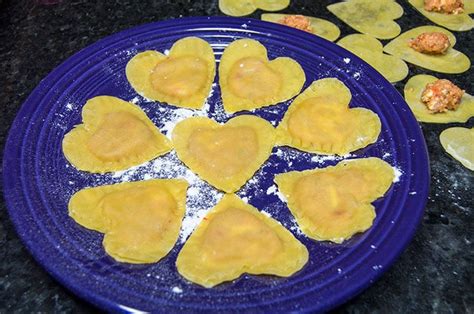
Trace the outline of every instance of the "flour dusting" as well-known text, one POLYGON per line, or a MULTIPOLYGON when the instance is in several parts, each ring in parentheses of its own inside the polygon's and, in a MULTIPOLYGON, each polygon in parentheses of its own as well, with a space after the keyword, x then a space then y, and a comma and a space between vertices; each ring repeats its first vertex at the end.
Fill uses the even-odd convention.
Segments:
POLYGON ((274 184, 267 189, 266 194, 269 195, 276 195, 282 202, 287 203, 287 198, 280 192, 275 184, 274 184))
POLYGON ((402 170, 396 167, 392 167, 394 172, 394 177, 393 182, 395 183, 399 182, 401 177, 403 174, 402 170))

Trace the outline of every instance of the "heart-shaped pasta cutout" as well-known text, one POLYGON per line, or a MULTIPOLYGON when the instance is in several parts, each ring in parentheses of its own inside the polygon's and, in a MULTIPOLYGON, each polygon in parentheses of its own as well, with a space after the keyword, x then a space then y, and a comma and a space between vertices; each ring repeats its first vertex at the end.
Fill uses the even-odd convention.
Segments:
POLYGON ((88 100, 82 110, 82 123, 65 135, 62 144, 63 151, 66 158, 77 169, 94 173, 102 173, 123 170, 143 163, 170 151, 171 143, 158 129, 143 111, 136 105, 111 96, 99 96, 88 100))
POLYGON ((219 0, 219 8, 224 14, 232 16, 243 16, 248 15, 259 9, 266 11, 277 11, 285 9, 289 4, 291 0, 219 0))
POLYGON ((69 202, 69 215, 79 224, 89 229, 95 230, 105 234, 103 244, 106 252, 117 261, 137 264, 158 262, 172 249, 178 237, 185 210, 186 200, 186 192, 188 184, 185 180, 173 179, 157 179, 145 181, 123 183, 83 189, 73 195, 69 202))
POLYGON ((178 256, 176 264, 179 273, 188 280, 208 288, 237 278, 244 273, 255 274, 268 274, 286 277, 290 276, 301 269, 308 262, 308 252, 305 246, 301 243, 277 221, 260 212, 252 206, 244 202, 233 194, 227 194, 222 199, 204 218, 186 242, 178 256))
POLYGON ((350 91, 342 82, 335 78, 326 78, 315 81, 302 93, 292 103, 285 114, 277 129, 277 144, 290 146, 300 150, 314 153, 343 155, 364 147, 376 141, 381 131, 381 121, 373 111, 363 108, 348 108, 352 96, 350 91))
POLYGON ((394 170, 389 164, 378 158, 368 158, 343 161, 335 166, 298 172, 294 171, 276 175, 275 180, 280 191, 286 197, 289 209, 296 219, 302 231, 311 238, 320 241, 331 241, 337 243, 341 243, 355 234, 367 230, 371 226, 376 215, 374 207, 371 203, 384 195, 391 185, 394 178, 394 170))
POLYGON ((407 31, 391 41, 384 47, 384 51, 389 54, 395 56, 415 65, 437 72, 454 74, 458 73, 462 73, 469 70, 471 63, 468 57, 461 52, 454 49, 453 47, 456 43, 456 38, 452 33, 443 28, 435 26, 420 26, 407 31), (416 51, 408 45, 410 41, 423 33, 428 33, 432 32, 437 32, 445 34, 449 39, 451 47, 447 49, 446 53, 442 54, 428 54, 416 51))
POLYGON ((400 18, 403 14, 403 8, 393 0, 348 0, 327 6, 327 9, 351 27, 357 31, 380 39, 390 39, 400 34, 401 28, 394 20, 400 18))
POLYGON ((249 39, 241 39, 231 43, 225 50, 222 56, 219 68, 219 80, 224 107, 225 111, 230 113, 245 110, 250 110, 274 104, 291 98, 299 93, 305 81, 305 73, 299 64, 293 59, 286 57, 280 57, 270 61, 267 56, 267 50, 262 44, 255 40, 249 39))
POLYGON ((175 126, 172 135, 173 143, 178 156, 191 170, 213 186, 228 193, 236 191, 247 182, 269 157, 275 142, 274 129, 270 123, 256 116, 242 115, 233 118, 223 125, 218 123, 211 119, 203 117, 194 117, 183 120, 175 126))
POLYGON ((378 40, 368 35, 362 34, 351 34, 339 40, 337 44, 353 53, 371 65, 390 82, 394 83, 403 80, 408 74, 408 65, 402 60, 400 58, 389 55, 383 53, 383 44, 378 40))
POLYGON ((210 92, 215 75, 215 59, 213 51, 208 42, 196 37, 187 37, 176 41, 170 50, 168 55, 152 50, 145 51, 136 55, 127 63, 126 70, 126 75, 128 80, 137 93, 149 99, 168 103, 176 106, 194 109, 198 109, 202 107, 210 92))
POLYGON ((468 31, 474 28, 474 20, 468 15, 474 13, 474 1, 464 1, 464 12, 455 14, 449 14, 437 12, 432 12, 425 10, 424 5, 424 0, 409 0, 408 2, 417 10, 423 15, 430 20, 436 24, 440 25, 454 31, 468 31))
POLYGON ((437 123, 466 122, 470 117, 474 116, 474 97, 466 93, 462 96, 459 106, 456 110, 449 110, 445 112, 435 113, 430 112, 425 104, 421 100, 421 96, 427 85, 427 84, 432 83, 438 80, 435 76, 427 75, 416 75, 409 79, 404 88, 404 96, 407 103, 418 121, 422 122, 437 123))
MULTIPOLYGON (((314 17, 310 16, 303 16, 309 23, 309 27, 306 31, 326 39, 330 41, 335 41, 340 35, 340 29, 336 25, 331 22, 324 19, 314 17)), ((284 24, 285 18, 290 18, 294 16, 289 14, 282 14, 266 13, 261 15, 261 19, 265 21, 286 25, 284 24)), ((291 24, 287 26, 292 26, 291 24)))
POLYGON ((440 141, 442 145, 446 152, 461 163, 467 168, 474 171, 474 128, 453 127, 445 130, 440 134, 440 141))

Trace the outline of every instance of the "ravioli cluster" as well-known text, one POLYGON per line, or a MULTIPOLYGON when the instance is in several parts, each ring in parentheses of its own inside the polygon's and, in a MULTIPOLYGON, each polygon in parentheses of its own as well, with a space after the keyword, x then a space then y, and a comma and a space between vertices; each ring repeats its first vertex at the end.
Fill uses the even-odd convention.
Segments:
MULTIPOLYGON (((341 81, 331 78, 317 80, 299 95, 306 79, 304 71, 295 60, 283 56, 269 61, 265 47, 255 40, 242 39, 235 41, 224 50, 219 67, 219 80, 225 112, 233 113, 277 104, 298 95, 289 107, 277 129, 264 119, 250 114, 235 115, 223 125, 207 117, 190 117, 176 124, 169 141, 138 106, 111 96, 98 96, 88 101, 82 111, 83 122, 65 135, 63 142, 64 155, 77 169, 93 173, 102 173, 127 169, 174 150, 181 161, 192 171, 217 189, 227 193, 217 205, 209 211, 183 246, 176 261, 177 270, 184 278, 208 288, 237 278, 243 274, 267 274, 288 277, 302 269, 309 259, 308 249, 277 221, 242 200, 233 193, 239 190, 269 158, 275 145, 288 146, 311 153, 344 155, 376 142, 381 130, 381 123, 376 113, 364 108, 350 108, 351 92, 341 81)), ((181 179, 164 178, 86 188, 73 195, 69 202, 69 215, 80 225, 104 234, 103 245, 106 253, 119 262, 142 264, 159 262, 176 244, 186 207, 187 182, 181 179)), ((392 167, 380 159, 369 158, 339 163, 334 167, 278 174, 275 181, 288 200, 288 206, 304 233, 314 240, 339 243, 370 227, 375 217, 373 202, 389 189, 394 175, 392 167)), ((176 41, 167 56, 156 51, 141 52, 132 58, 126 66, 126 75, 132 87, 142 96, 179 107, 197 109, 202 107, 215 76, 215 61, 211 46, 202 39, 190 37, 176 41)))

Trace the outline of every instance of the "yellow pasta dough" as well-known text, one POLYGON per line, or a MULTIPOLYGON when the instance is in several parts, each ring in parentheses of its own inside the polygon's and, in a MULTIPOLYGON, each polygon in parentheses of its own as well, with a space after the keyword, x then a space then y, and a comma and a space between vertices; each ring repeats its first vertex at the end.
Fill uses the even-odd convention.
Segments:
POLYGON ((285 57, 279 57, 269 62, 266 48, 257 41, 250 39, 241 39, 233 42, 226 48, 222 56, 219 68, 219 78, 224 108, 228 112, 235 112, 245 110, 250 110, 274 104, 291 98, 299 93, 305 81, 305 74, 302 68, 295 60, 285 57))
POLYGON ((403 8, 393 0, 348 0, 327 6, 327 9, 347 24, 359 32, 381 39, 390 39, 395 37, 400 34, 401 28, 394 20, 400 18, 403 14, 403 8))
MULTIPOLYGON (((313 34, 317 35, 330 41, 335 41, 340 35, 340 29, 334 24, 326 20, 319 18, 309 16, 305 16, 310 22, 313 34)), ((271 22, 278 23, 287 16, 292 16, 289 14, 279 14, 268 13, 260 15, 262 20, 271 22)))
POLYGON ((474 20, 468 15, 474 13, 474 1, 470 0, 464 1, 464 12, 459 14, 447 14, 436 12, 431 12, 424 9, 424 0, 409 0, 409 3, 428 19, 437 24, 445 27, 451 30, 456 31, 468 31, 474 28, 474 20))
POLYGON ((221 125, 211 119, 202 117, 194 117, 184 120, 176 125, 173 131, 172 138, 178 157, 194 172, 215 187, 229 193, 237 190, 246 183, 268 158, 275 143, 274 129, 270 123, 256 116, 242 115, 231 119, 225 125, 221 125))
POLYGON ((389 55, 383 53, 383 46, 380 41, 368 35, 362 34, 351 34, 339 40, 337 44, 352 52, 375 68, 379 72, 390 82, 394 83, 403 80, 408 74, 408 65, 402 60, 400 58, 389 55))
POLYGON ((116 184, 84 189, 73 195, 69 202, 69 214, 76 222, 85 227, 105 234, 103 244, 106 252, 117 261, 131 263, 151 263, 159 261, 172 249, 178 237, 182 219, 184 215, 186 202, 186 191, 188 184, 185 180, 171 179, 153 180, 116 184))
POLYGON ((381 159, 375 158, 360 159, 343 161, 335 166, 321 169, 308 170, 300 172, 296 171, 276 175, 275 180, 279 189, 287 199, 289 208, 301 229, 310 238, 321 241, 329 241, 340 243, 357 233, 362 232, 370 228, 376 215, 372 202, 384 195, 391 185, 394 178, 394 172, 392 167, 381 159))
POLYGON ((442 28, 435 26, 420 26, 405 32, 390 42, 384 47, 384 51, 387 53, 400 58, 408 62, 433 71, 452 74, 466 72, 470 67, 471 62, 467 56, 453 48, 456 42, 455 36, 450 32, 442 28), (408 45, 410 40, 425 32, 440 32, 447 35, 451 44, 451 48, 449 48, 445 54, 428 54, 416 51, 408 45))
POLYGON ((447 153, 460 162, 467 168, 474 171, 474 128, 453 127, 445 130, 440 134, 440 141, 443 147, 447 153))
POLYGON ((290 0, 219 0, 219 8, 224 14, 232 16, 243 16, 248 15, 259 9, 266 11, 279 11, 289 6, 290 0))
POLYGON ((210 91, 215 75, 215 59, 213 51, 208 42, 196 37, 186 37, 175 42, 169 52, 168 56, 154 50, 150 50, 142 52, 133 57, 128 63, 126 67, 126 75, 128 80, 134 89, 141 95, 150 99, 169 103, 176 106, 197 109, 201 108, 210 91))
POLYGON ((466 93, 464 93, 459 106, 456 110, 451 110, 440 113, 431 113, 426 106, 421 100, 421 96, 427 84, 436 81, 436 77, 429 75, 416 75, 409 79, 404 88, 404 93, 405 99, 410 108, 418 121, 422 122, 437 123, 466 122, 470 117, 474 116, 474 97, 466 93))
POLYGON ((121 170, 146 162, 171 150, 170 142, 157 128, 142 110, 136 105, 111 96, 99 96, 88 100, 82 110, 82 123, 65 135, 62 144, 63 151, 66 158, 70 163, 80 170, 96 173, 102 173, 121 170))
POLYGON ((352 96, 349 89, 340 81, 334 78, 326 78, 315 81, 302 93, 295 99, 288 109, 277 129, 277 144, 290 146, 304 151, 325 154, 334 154, 343 155, 364 147, 376 141, 381 131, 381 122, 377 115, 370 110, 363 108, 348 108, 352 96))
POLYGON ((277 221, 261 213, 255 208, 245 203, 234 194, 227 194, 206 216, 194 231, 183 247, 178 256, 176 264, 179 273, 188 280, 208 288, 237 278, 244 273, 255 274, 269 274, 286 277, 290 276, 301 269, 308 262, 308 250, 296 238, 277 221))

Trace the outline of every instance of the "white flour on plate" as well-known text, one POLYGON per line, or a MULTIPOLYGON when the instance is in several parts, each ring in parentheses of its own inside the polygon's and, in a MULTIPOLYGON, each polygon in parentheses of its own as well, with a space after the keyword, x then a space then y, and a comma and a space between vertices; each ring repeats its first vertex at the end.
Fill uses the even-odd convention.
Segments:
MULTIPOLYGON (((179 236, 179 242, 183 244, 211 208, 215 206, 222 197, 223 193, 202 180, 181 162, 174 151, 165 155, 143 164, 124 170, 105 175, 96 181, 97 185, 110 184, 116 182, 123 182, 156 179, 169 179, 180 178, 185 180, 190 184, 187 193, 186 210, 179 236)), ((209 100, 217 87, 214 82, 208 98, 202 109, 196 110, 181 108, 166 108, 159 106, 153 108, 161 114, 152 116, 152 121, 160 127, 161 132, 170 138, 176 124, 190 117, 200 116, 205 117, 209 116, 210 106, 209 100)), ((328 155, 314 155, 306 154, 294 149, 279 147, 272 152, 281 160, 291 167, 296 160, 314 164, 323 165, 327 162, 337 162, 357 156, 350 154, 344 156, 328 155)), ((242 200, 249 202, 254 196, 276 195, 283 205, 287 203, 286 197, 279 191, 278 187, 274 184, 264 190, 260 189, 261 183, 268 175, 262 167, 237 193, 242 200)), ((217 107, 213 109, 214 118, 224 122, 228 117, 218 102, 217 107)), ((293 217, 289 222, 285 223, 288 229, 299 235, 303 234, 296 221, 293 217)), ((128 101, 137 105, 151 101, 141 96, 136 96, 128 101)), ((403 173, 399 168, 393 167, 395 175, 394 182, 399 182, 400 177, 403 173)), ((78 106, 70 102, 65 105, 66 112, 77 110, 78 106)), ((268 216, 272 217, 270 208, 260 210, 268 216)), ((59 126, 64 128, 68 121, 61 121, 65 117, 61 116, 59 126)), ((382 158, 390 157, 391 153, 385 152, 382 158)), ((179 287, 175 287, 172 292, 179 293, 179 287)), ((152 110, 144 108, 145 112, 152 110)))

